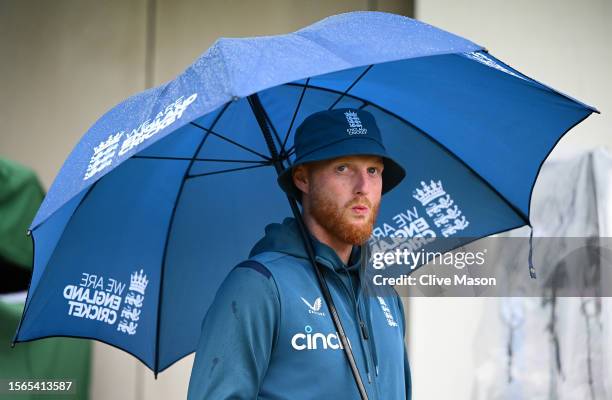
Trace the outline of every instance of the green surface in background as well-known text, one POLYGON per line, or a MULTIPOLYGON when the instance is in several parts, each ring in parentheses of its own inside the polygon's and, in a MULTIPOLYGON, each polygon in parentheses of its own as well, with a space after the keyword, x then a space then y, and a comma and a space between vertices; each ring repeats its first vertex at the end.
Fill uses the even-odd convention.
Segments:
POLYGON ((23 268, 31 269, 33 253, 31 239, 26 234, 27 229, 31 223, 44 197, 44 191, 38 179, 32 170, 13 161, 0 157, 0 256, 12 263, 23 268))
POLYGON ((47 393, 37 394, 0 394, 0 399, 45 399, 49 400, 64 399, 87 399, 89 390, 91 341, 83 339, 61 338, 51 338, 16 344, 12 349, 10 344, 16 331, 23 309, 23 303, 11 304, 0 301, 0 379, 13 379, 70 380, 76 383, 77 392, 73 394, 51 394, 47 393))

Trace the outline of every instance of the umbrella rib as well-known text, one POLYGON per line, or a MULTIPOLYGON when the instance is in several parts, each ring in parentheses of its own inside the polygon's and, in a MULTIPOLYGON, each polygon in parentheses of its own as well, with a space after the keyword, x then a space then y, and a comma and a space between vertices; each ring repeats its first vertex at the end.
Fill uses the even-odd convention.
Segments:
POLYGON ((228 159, 206 158, 177 157, 152 156, 132 156, 132 158, 145 159, 156 159, 171 160, 188 161, 192 161, 190 160, 205 162, 203 161, 210 162, 220 162, 239 163, 243 163, 262 164, 267 165, 267 161, 248 160, 228 159))
MULTIPOLYGON (((287 131, 284 139, 282 143, 281 149, 284 149, 291 131, 295 121, 298 112, 301 106, 305 93, 305 92, 308 87, 311 78, 307 78, 307 79, 304 86, 303 85, 302 91, 300 97, 293 114, 289 127, 287 131)), ((287 157, 290 150, 289 148, 287 151, 287 157)))
POLYGON ((258 168, 266 166, 271 165, 271 163, 266 163, 264 164, 247 166, 245 167, 234 168, 210 172, 191 175, 188 176, 187 179, 212 175, 230 172, 249 169, 258 168))
POLYGON ((371 69, 373 66, 373 64, 371 64, 363 71, 347 89, 343 92, 337 92, 341 94, 339 98, 328 108, 328 110, 332 110, 348 93, 371 69))
POLYGON ((222 109, 211 124, 210 129, 204 129, 206 133, 202 139, 193 155, 193 158, 185 170, 180 186, 178 190, 168 224, 164 246, 160 275, 159 290, 157 309, 155 355, 155 360, 154 371, 155 377, 156 379, 159 367, 160 323, 161 308, 163 293, 163 282, 164 272, 166 264, 169 239, 175 218, 177 208, 187 179, 191 168, 197 155, 207 139, 212 132, 212 130, 226 110, 228 109, 231 102, 229 102, 224 105, 222 109))
MULTIPOLYGON (((365 103, 405 123, 420 132, 432 141, 463 165, 477 177, 519 216, 524 221, 526 225, 531 225, 527 216, 516 206, 508 200, 486 179, 447 147, 440 142, 412 123, 396 114, 372 102, 354 95, 349 94, 345 92, 343 95, 365 103)), ((341 94, 341 92, 333 89, 317 86, 310 85, 309 88, 319 90, 326 91, 332 93, 341 94)), ((304 84, 296 83, 287 83, 288 86, 296 86, 300 87, 304 84)))
POLYGON ((217 137, 245 150, 250 152, 259 156, 265 160, 270 160, 270 158, 259 152, 241 144, 225 136, 215 132, 208 128, 206 128, 192 121, 190 124, 207 132, 217 137))

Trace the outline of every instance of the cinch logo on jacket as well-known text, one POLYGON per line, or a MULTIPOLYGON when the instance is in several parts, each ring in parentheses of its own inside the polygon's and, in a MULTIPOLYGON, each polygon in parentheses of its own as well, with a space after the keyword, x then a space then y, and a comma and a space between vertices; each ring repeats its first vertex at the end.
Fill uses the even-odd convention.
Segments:
MULTIPOLYGON (((306 333, 296 333, 291 340, 291 344, 294 349, 299 351, 304 350, 331 349, 333 350, 344 349, 339 339, 337 332, 328 334, 320 333, 312 333, 312 328, 310 325, 306 325, 304 329, 306 333)), ((347 336, 347 340, 352 349, 350 342, 347 336)))

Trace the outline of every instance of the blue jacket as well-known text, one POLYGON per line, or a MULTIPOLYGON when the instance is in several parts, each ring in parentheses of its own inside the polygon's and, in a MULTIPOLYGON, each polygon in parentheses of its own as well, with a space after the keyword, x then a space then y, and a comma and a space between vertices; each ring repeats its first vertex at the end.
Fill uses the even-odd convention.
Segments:
MULTIPOLYGON (((221 285, 203 321, 201 334, 190 379, 188 399, 360 399, 354 379, 317 281, 302 244, 296 221, 287 217, 282 224, 271 224, 266 227, 266 235, 252 249, 248 260, 233 268, 221 285)), ((404 342, 405 320, 402 303, 395 291, 389 296, 372 296, 363 294, 359 282, 360 246, 354 246, 348 266, 341 261, 333 249, 314 239, 316 260, 325 267, 323 271, 369 397, 373 400, 411 399, 411 383, 410 370, 404 342)))

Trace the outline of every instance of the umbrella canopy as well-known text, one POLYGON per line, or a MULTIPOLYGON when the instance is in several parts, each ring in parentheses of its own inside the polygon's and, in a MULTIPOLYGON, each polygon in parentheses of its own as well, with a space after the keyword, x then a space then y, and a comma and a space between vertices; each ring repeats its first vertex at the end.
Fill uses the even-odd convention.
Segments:
POLYGON ((34 271, 26 306, 15 342, 57 335, 93 338, 129 351, 157 373, 196 349, 203 317, 227 272, 246 257, 267 223, 281 220, 291 212, 285 196, 276 183, 278 163, 292 163, 293 132, 302 120, 315 111, 342 107, 367 109, 375 116, 390 155, 404 166, 408 174, 402 184, 384 197, 373 236, 429 236, 467 238, 481 237, 529 224, 529 200, 539 169, 554 145, 569 129, 597 110, 527 77, 489 54, 482 46, 418 21, 388 13, 356 12, 331 17, 288 35, 238 39, 221 39, 173 81, 130 97, 100 118, 81 139, 64 164, 30 228, 35 245, 34 271), (252 104, 258 104, 272 133, 267 143, 252 104))

